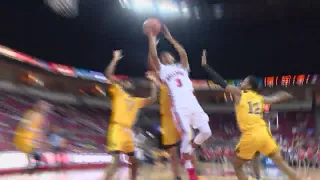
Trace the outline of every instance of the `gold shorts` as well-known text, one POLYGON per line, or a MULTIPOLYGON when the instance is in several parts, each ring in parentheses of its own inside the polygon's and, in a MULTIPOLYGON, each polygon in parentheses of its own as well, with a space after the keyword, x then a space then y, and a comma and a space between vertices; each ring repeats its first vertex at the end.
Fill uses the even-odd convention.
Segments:
POLYGON ((108 128, 107 141, 107 151, 113 153, 123 153, 127 154, 134 153, 135 148, 134 147, 134 143, 133 136, 131 128, 125 127, 121 125, 113 123, 110 123, 108 128))
POLYGON ((255 153, 260 152, 266 156, 267 156, 278 151, 280 149, 279 148, 276 142, 273 138, 268 128, 262 128, 253 131, 242 133, 240 140, 236 147, 236 151, 237 157, 238 157, 245 160, 251 160, 255 154, 255 153))
POLYGON ((14 144, 19 151, 29 154, 33 152, 35 149, 34 140, 30 138, 25 137, 17 135, 14 139, 14 144))

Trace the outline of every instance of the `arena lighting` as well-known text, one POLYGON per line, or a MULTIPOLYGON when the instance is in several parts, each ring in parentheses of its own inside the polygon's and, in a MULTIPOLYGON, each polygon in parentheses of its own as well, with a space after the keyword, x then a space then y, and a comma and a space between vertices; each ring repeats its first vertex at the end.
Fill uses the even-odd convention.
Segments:
POLYGON ((134 10, 141 11, 152 11, 154 8, 153 0, 132 0, 132 5, 134 9, 134 10))
POLYGON ((131 8, 129 0, 119 0, 119 2, 122 8, 126 8, 130 9, 131 8))
POLYGON ((189 12, 188 8, 183 8, 182 11, 184 13, 188 13, 189 12))
POLYGON ((129 7, 133 7, 133 10, 140 13, 151 12, 155 14, 158 13, 165 16, 168 15, 177 15, 181 14, 186 17, 190 17, 190 13, 188 8, 185 2, 183 1, 176 2, 171 0, 130 0, 132 1, 126 0, 119 0, 120 4, 123 8, 132 9, 129 7))
POLYGON ((172 3, 159 3, 159 9, 160 13, 179 13, 179 10, 178 6, 172 3))

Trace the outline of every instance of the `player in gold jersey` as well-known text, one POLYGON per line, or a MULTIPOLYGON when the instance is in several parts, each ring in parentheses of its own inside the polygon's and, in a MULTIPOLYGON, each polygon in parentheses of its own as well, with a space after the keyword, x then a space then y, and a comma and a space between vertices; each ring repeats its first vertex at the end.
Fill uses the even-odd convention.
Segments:
POLYGON ((121 87, 114 78, 115 67, 118 61, 122 58, 121 51, 114 51, 113 55, 113 59, 107 68, 106 67, 105 75, 110 82, 107 88, 111 99, 111 115, 108 128, 107 135, 107 150, 113 157, 113 163, 106 169, 105 180, 110 180, 113 176, 120 163, 119 153, 127 154, 129 157, 130 166, 131 170, 131 179, 135 180, 137 175, 137 164, 134 155, 134 142, 131 129, 134 124, 139 111, 142 108, 153 103, 156 99, 157 94, 156 90, 155 77, 151 74, 147 74, 147 78, 152 81, 151 96, 148 98, 143 98, 133 97, 125 91, 125 87, 121 87))
POLYGON ((19 123, 17 127, 13 141, 18 150, 27 154, 28 160, 30 165, 31 158, 35 159, 37 163, 36 168, 39 164, 41 153, 41 147, 39 146, 45 139, 48 128, 48 122, 46 119, 47 114, 51 108, 51 105, 44 101, 40 101, 31 109, 26 111, 19 123))
POLYGON ((169 91, 166 85, 165 84, 161 84, 160 89, 159 102, 160 106, 160 110, 161 138, 161 142, 163 149, 165 149, 170 155, 170 162, 172 170, 172 172, 176 180, 177 180, 181 179, 179 169, 179 158, 177 152, 177 147, 179 144, 180 139, 180 135, 172 118, 171 105, 171 100, 169 95, 169 91))
POLYGON ((241 137, 236 149, 236 157, 233 162, 234 169, 239 180, 247 180, 249 179, 244 173, 242 169, 243 164, 253 158, 256 152, 260 152, 271 159, 290 179, 295 180, 299 179, 295 172, 294 172, 282 158, 277 144, 270 133, 267 125, 263 118, 264 104, 272 104, 281 102, 293 98, 290 94, 284 91, 280 91, 272 96, 263 96, 257 93, 258 85, 258 80, 253 76, 248 76, 241 84, 240 88, 232 85, 228 85, 220 75, 207 65, 206 52, 204 49, 202 59, 202 65, 206 72, 210 75, 212 80, 223 88, 227 92, 231 93, 235 98, 235 109, 238 126, 241 132, 241 137))

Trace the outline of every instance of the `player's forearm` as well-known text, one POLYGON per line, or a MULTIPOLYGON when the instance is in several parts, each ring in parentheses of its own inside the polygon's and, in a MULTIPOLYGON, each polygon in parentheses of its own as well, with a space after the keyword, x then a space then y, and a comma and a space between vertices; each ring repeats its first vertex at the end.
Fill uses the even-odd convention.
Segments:
POLYGON ((264 97, 264 103, 269 104, 275 104, 280 103, 284 101, 286 101, 292 98, 292 95, 284 91, 280 91, 270 96, 264 97))
POLYGON ((155 82, 153 82, 151 86, 150 99, 151 102, 149 103, 154 103, 152 102, 156 101, 157 97, 157 86, 155 82))
POLYGON ((156 63, 157 60, 158 62, 158 56, 156 46, 156 41, 154 36, 150 35, 148 35, 149 47, 149 59, 150 57, 153 62, 151 63, 156 63))
POLYGON ((241 90, 238 88, 232 85, 228 85, 222 77, 208 65, 206 64, 205 64, 202 66, 207 73, 210 77, 213 82, 217 84, 227 92, 228 92, 236 96, 241 96, 241 90))
POLYGON ((226 89, 226 88, 228 85, 220 75, 209 66, 209 65, 206 64, 202 66, 206 72, 209 76, 211 80, 215 83, 219 85, 224 89, 226 89))
POLYGON ((277 92, 274 96, 278 99, 276 100, 277 102, 278 103, 289 100, 292 98, 292 95, 285 91, 281 91, 277 92))
POLYGON ((118 59, 113 58, 111 62, 105 70, 105 76, 110 80, 111 80, 113 75, 114 75, 115 70, 118 60, 118 59))
POLYGON ((156 66, 154 60, 153 62, 153 57, 152 59, 150 52, 148 55, 148 64, 151 68, 152 71, 156 71, 160 70, 156 68, 158 67, 156 66))
POLYGON ((178 53, 182 61, 186 61, 183 63, 188 63, 188 57, 186 52, 182 45, 176 40, 175 39, 171 37, 172 38, 168 38, 168 40, 174 47, 178 53))

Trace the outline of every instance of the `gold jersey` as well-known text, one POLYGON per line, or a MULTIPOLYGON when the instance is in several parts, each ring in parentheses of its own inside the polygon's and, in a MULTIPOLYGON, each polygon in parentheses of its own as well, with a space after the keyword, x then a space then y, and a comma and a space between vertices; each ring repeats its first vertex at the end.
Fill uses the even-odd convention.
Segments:
POLYGON ((16 130, 16 136, 22 136, 25 138, 29 139, 33 139, 37 134, 41 128, 42 126, 42 121, 43 119, 42 114, 36 111, 32 110, 27 110, 29 111, 26 111, 21 120, 16 130))
POLYGON ((159 98, 160 110, 160 114, 163 115, 171 115, 169 116, 173 115, 171 113, 171 99, 169 94, 169 90, 167 86, 165 84, 161 84, 160 89, 159 98))
POLYGON ((112 84, 108 89, 109 93, 111 97, 111 111, 112 109, 110 122, 118 124, 127 127, 132 127, 134 124, 137 117, 136 117, 138 113, 140 108, 144 107, 145 98, 139 98, 130 96, 128 93, 123 90, 120 86, 116 84, 112 84))
POLYGON ((242 133, 249 131, 250 131, 263 128, 267 128, 267 125, 263 118, 264 104, 263 96, 262 96, 255 92, 250 90, 246 91, 242 91, 240 102, 235 106, 236 114, 236 116, 239 128, 242 133))

